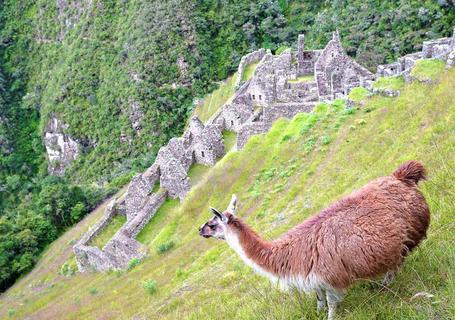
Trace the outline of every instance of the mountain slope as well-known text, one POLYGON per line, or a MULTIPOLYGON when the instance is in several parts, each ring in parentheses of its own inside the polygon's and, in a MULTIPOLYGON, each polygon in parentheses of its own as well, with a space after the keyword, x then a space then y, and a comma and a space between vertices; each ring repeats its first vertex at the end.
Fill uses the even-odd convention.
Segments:
POLYGON ((448 319, 455 315, 455 277, 454 227, 455 191, 453 184, 455 177, 455 68, 441 75, 440 84, 428 86, 418 83, 406 84, 398 98, 372 97, 359 112, 345 111, 341 102, 337 100, 332 106, 320 105, 312 115, 300 114, 292 120, 278 120, 268 134, 252 138, 243 151, 229 153, 206 173, 182 204, 172 200, 159 211, 138 238, 150 248, 149 256, 139 264, 133 263, 128 272, 119 272, 78 274, 66 277, 58 274, 67 257, 72 264, 70 247, 86 228, 101 216, 101 211, 96 211, 50 246, 35 269, 7 291, 0 301, 0 316, 20 319, 28 316, 34 319, 109 319, 113 318, 160 319, 262 319, 317 318, 314 297, 282 293, 270 286, 267 280, 253 274, 224 242, 199 238, 197 228, 210 217, 209 205, 224 209, 234 191, 239 198, 239 214, 266 238, 273 238, 336 200, 377 177, 390 174, 401 163, 409 159, 419 159, 427 167, 430 178, 420 186, 431 208, 432 221, 427 240, 407 260, 390 289, 379 291, 379 285, 372 283, 359 283, 348 294, 340 309, 341 319, 371 319, 376 317, 386 319, 448 319), (172 240, 176 245, 163 253, 159 251, 159 245, 172 240), (433 294, 434 298, 412 298, 418 291, 433 294))

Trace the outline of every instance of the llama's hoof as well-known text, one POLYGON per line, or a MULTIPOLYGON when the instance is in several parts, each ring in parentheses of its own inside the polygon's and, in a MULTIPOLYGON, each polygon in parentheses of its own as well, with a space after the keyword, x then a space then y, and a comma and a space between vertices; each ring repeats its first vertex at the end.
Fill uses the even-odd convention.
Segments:
POLYGON ((317 301, 317 312, 321 312, 326 310, 327 309, 327 305, 326 305, 325 301, 317 301))

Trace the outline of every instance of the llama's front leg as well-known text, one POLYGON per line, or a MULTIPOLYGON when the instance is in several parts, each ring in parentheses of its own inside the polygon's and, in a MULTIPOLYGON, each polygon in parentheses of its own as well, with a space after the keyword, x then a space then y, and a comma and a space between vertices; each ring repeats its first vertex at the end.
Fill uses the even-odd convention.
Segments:
POLYGON ((317 310, 318 312, 322 310, 326 309, 327 306, 326 295, 325 291, 321 289, 317 289, 316 291, 317 303, 317 310))
POLYGON ((326 296, 328 307, 328 320, 334 320, 335 318, 336 309, 339 302, 343 301, 343 293, 338 292, 334 290, 327 290, 326 292, 326 296))

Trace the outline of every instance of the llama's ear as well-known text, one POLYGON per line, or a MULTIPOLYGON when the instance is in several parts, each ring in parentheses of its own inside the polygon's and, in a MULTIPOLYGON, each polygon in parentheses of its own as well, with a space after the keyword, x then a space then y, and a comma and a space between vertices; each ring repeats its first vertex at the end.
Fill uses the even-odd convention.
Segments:
POLYGON ((231 198, 230 204, 229 205, 227 211, 233 214, 237 213, 236 212, 237 200, 237 198, 235 194, 233 194, 231 198))
POLYGON ((226 222, 227 220, 227 218, 223 213, 212 207, 210 208, 214 215, 218 217, 222 222, 226 222))

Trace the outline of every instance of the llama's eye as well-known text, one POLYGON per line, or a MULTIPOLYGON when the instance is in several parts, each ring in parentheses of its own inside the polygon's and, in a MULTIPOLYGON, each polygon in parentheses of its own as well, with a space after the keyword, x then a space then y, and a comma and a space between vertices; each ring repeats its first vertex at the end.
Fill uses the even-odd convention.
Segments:
POLYGON ((216 226, 217 225, 207 225, 212 229, 214 229, 216 226))

